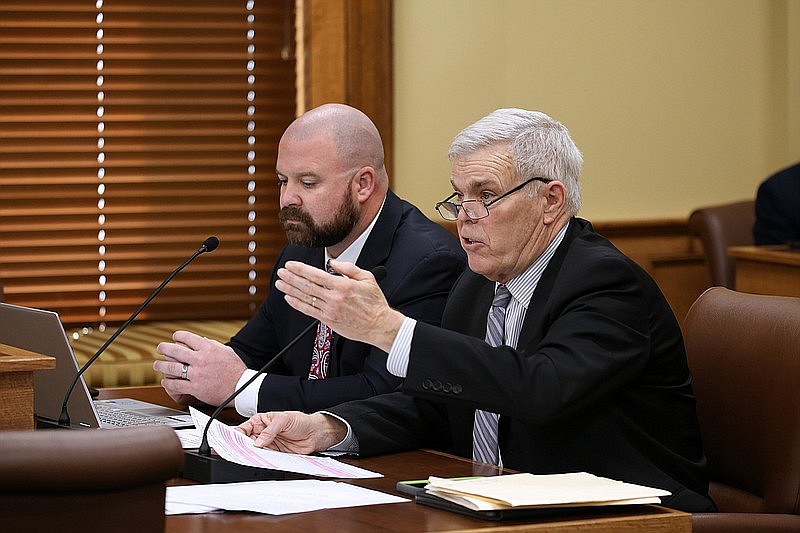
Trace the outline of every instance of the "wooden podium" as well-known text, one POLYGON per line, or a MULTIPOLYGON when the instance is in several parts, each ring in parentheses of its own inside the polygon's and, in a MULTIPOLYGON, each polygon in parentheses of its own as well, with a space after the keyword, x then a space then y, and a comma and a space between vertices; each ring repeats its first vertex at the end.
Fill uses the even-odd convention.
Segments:
POLYGON ((0 344, 0 430, 18 429, 31 430, 35 429, 34 410, 33 371, 52 369, 56 366, 55 358, 11 346, 0 344))

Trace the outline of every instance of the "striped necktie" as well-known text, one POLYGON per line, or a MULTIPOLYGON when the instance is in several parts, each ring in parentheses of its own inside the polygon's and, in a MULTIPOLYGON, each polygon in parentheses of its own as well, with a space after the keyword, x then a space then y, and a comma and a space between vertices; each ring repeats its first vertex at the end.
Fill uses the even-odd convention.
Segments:
MULTIPOLYGON (((473 431, 473 460, 489 464, 499 465, 498 431, 499 414, 480 410, 476 410, 473 431)), ((486 342, 492 346, 498 346, 503 345, 506 308, 512 295, 504 285, 499 285, 490 309, 487 320, 486 342)))

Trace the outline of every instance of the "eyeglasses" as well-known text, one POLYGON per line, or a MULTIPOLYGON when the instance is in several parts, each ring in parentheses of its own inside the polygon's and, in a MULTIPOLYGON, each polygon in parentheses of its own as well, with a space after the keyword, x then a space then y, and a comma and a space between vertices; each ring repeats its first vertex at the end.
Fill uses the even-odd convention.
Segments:
POLYGON ((454 193, 444 200, 435 204, 435 208, 444 219, 452 221, 457 220, 459 208, 462 208, 469 219, 476 220, 488 217, 489 213, 488 207, 517 191, 534 181, 539 181, 545 183, 551 183, 552 179, 540 177, 533 177, 507 191, 496 198, 488 202, 481 200, 466 200, 459 203, 449 201, 459 193, 454 193))

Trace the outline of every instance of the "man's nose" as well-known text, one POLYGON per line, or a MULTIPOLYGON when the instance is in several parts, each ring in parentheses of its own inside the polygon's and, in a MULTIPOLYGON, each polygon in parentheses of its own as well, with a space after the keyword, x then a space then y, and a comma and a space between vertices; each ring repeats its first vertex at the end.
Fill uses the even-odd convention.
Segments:
POLYGON ((280 207, 282 208, 290 206, 297 206, 302 205, 302 198, 299 193, 299 189, 297 185, 293 185, 289 180, 282 185, 279 198, 280 207))

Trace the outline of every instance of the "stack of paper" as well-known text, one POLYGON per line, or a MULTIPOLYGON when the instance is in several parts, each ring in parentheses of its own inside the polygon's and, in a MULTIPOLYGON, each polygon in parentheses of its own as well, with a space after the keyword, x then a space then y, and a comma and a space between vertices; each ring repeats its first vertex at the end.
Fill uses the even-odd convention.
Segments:
MULTIPOLYGON (((290 472, 322 477, 355 478, 369 478, 382 477, 382 474, 374 472, 338 461, 330 457, 324 457, 286 453, 264 448, 257 448, 251 438, 218 420, 213 420, 208 433, 208 442, 217 454, 228 461, 246 466, 290 472)), ((205 428, 210 417, 191 406, 189 409, 196 428, 205 428)), ((194 440, 200 442, 200 429, 194 440)))
POLYGON ((516 474, 461 480, 451 480, 433 477, 429 478, 426 488, 427 493, 447 500, 475 511, 485 511, 530 508, 542 508, 642 504, 660 503, 660 497, 670 495, 668 491, 614 480, 597 476, 587 473, 577 473, 546 475, 523 474, 516 474))
POLYGON ((345 483, 317 480, 282 480, 278 481, 260 481, 236 483, 172 486, 166 487, 166 514, 195 514, 228 511, 247 511, 277 515, 312 511, 315 510, 392 503, 408 502, 407 499, 391 495, 345 483))

